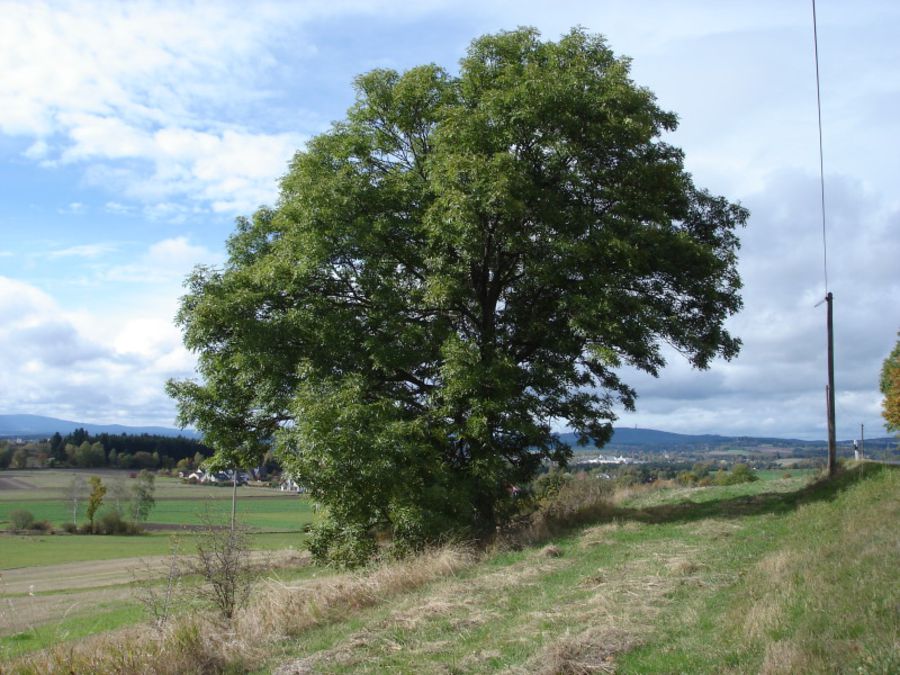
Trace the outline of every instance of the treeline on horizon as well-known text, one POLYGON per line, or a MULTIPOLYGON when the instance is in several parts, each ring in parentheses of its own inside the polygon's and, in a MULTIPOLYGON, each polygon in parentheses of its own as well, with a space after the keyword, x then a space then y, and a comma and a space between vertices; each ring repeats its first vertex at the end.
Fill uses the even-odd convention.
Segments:
POLYGON ((66 435, 56 432, 47 439, 20 444, 0 440, 0 469, 11 468, 43 468, 47 467, 147 469, 195 467, 213 454, 213 449, 196 440, 182 436, 175 437, 151 434, 114 434, 104 433, 93 435, 83 428, 79 428, 66 435))

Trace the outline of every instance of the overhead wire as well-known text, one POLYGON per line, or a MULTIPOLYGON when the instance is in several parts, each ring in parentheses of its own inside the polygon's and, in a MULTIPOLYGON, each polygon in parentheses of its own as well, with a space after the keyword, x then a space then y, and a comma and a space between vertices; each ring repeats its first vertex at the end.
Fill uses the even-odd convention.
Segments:
POLYGON ((817 108, 818 120, 819 159, 820 179, 820 193, 822 228, 823 260, 823 265, 825 289, 825 296, 829 292, 826 224, 825 191, 824 170, 823 139, 819 65, 817 28, 816 1, 812 0, 813 24, 814 52, 816 79, 817 108))

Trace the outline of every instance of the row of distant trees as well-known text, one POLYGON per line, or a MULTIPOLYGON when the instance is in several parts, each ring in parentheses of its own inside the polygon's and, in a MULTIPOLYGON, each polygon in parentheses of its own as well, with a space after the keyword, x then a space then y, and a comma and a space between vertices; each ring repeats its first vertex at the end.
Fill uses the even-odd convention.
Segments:
POLYGON ((91 435, 82 427, 66 435, 55 433, 49 438, 21 444, 6 440, 0 440, 0 469, 9 468, 48 467, 93 468, 109 467, 137 470, 197 466, 213 453, 212 449, 196 440, 180 436, 172 437, 147 434, 136 435, 122 434, 107 434, 91 435))

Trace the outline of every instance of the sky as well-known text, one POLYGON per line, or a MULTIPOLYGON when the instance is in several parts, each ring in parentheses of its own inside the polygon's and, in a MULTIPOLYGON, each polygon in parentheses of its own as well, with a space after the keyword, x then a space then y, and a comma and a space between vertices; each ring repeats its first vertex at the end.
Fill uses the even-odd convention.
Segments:
MULTIPOLYGON (((373 68, 405 69, 431 61, 454 71, 473 37, 528 25, 554 40, 574 26, 605 35, 614 52, 632 58, 632 79, 655 92, 661 106, 678 114, 681 126, 665 140, 681 147, 696 183, 751 210, 739 255, 745 308, 727 324, 744 342, 740 356, 698 372, 674 352, 660 378, 626 372, 639 394, 636 413, 621 411, 618 424, 684 432, 825 439, 826 332, 825 289, 812 14, 809 0, 514 2, 488 0, 233 2, 0 2, 0 376, 0 413, 32 413, 88 422, 175 426, 175 406, 162 389, 167 378, 193 377, 195 357, 184 348, 174 318, 185 277, 196 264, 221 265, 235 218, 277 200, 278 182, 294 152, 342 117, 354 100, 353 78, 373 68)), ((884 436, 877 376, 900 328, 900 2, 821 0, 817 3, 824 153, 828 289, 834 293, 837 437, 884 436)))

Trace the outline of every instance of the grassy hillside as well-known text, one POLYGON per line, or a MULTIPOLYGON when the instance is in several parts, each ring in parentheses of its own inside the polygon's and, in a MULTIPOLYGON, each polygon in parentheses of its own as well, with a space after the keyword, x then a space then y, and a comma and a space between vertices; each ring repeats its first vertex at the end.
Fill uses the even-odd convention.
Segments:
POLYGON ((194 616, 179 622, 154 641, 129 633, 86 642, 74 650, 64 648, 14 665, 13 671, 40 672, 81 668, 95 672, 175 672, 232 670, 292 673, 315 672, 693 673, 900 672, 900 586, 897 582, 900 565, 900 470, 861 464, 842 472, 837 479, 806 485, 803 478, 779 478, 729 487, 642 489, 617 495, 607 508, 592 511, 600 520, 527 546, 477 554, 455 547, 360 574, 268 585, 237 619, 233 631, 194 616))

